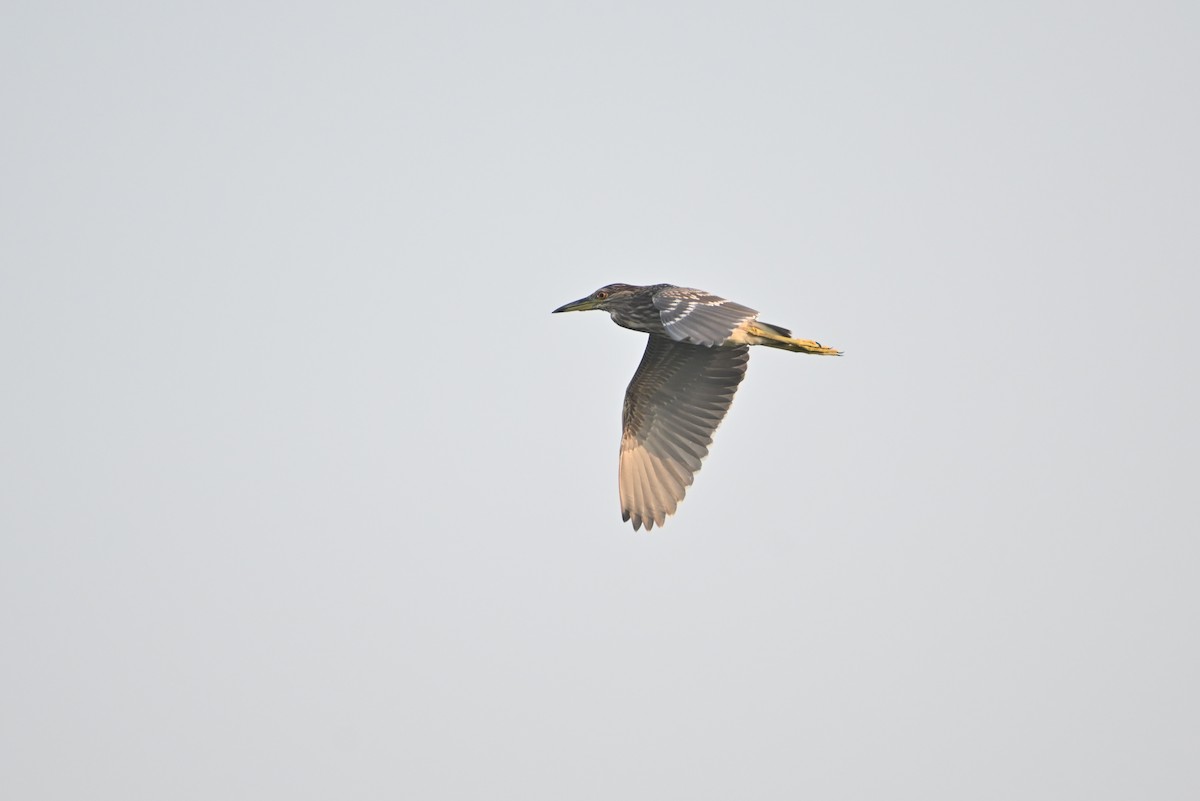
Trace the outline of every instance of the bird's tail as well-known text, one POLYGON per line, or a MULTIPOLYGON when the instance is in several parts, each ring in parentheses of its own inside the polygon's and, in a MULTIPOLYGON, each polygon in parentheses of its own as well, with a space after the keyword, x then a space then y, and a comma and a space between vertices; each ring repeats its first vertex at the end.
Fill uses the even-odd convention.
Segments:
POLYGON ((821 355, 841 356, 842 352, 835 349, 826 347, 815 341, 792 338, 790 330, 756 321, 746 325, 746 331, 757 340, 754 344, 758 344, 790 351, 821 355))

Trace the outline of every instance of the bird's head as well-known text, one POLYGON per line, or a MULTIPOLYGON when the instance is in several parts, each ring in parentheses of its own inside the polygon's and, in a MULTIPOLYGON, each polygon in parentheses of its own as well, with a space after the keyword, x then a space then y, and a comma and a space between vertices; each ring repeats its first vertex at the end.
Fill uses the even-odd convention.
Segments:
POLYGON ((613 302, 617 302, 636 293, 641 287, 619 283, 615 283, 600 288, 588 296, 566 304, 554 310, 554 313, 573 311, 583 311, 596 309, 607 310, 613 302))

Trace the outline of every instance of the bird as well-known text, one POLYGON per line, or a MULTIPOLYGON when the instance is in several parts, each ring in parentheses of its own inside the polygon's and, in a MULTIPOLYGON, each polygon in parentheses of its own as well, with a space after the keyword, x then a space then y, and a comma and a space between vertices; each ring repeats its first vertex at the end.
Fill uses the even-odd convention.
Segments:
POLYGON ((623 521, 650 531, 675 513, 708 452, 715 430, 720 425, 746 372, 749 346, 759 345, 807 354, 842 356, 841 352, 814 341, 794 338, 788 329, 758 321, 758 311, 702 290, 666 284, 639 286, 615 282, 600 288, 584 298, 562 305, 551 313, 596 310, 607 311, 618 326, 649 334, 644 354, 624 396, 618 484, 623 521))

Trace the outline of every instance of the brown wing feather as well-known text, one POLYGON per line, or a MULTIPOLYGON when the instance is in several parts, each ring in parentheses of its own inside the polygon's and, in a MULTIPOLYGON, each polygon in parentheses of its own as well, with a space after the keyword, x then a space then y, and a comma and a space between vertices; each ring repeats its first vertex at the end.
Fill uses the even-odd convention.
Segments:
POLYGON ((741 325, 756 319, 758 311, 701 290, 681 287, 667 287, 655 293, 652 298, 652 303, 659 312, 664 331, 672 340, 710 346, 723 344, 741 325))
POLYGON ((710 347, 677 342, 665 336, 651 334, 640 364, 627 390, 624 405, 619 480, 623 519, 632 521, 636 531, 643 524, 649 531, 675 512, 711 444, 713 433, 721 422, 747 369, 748 347, 710 347))

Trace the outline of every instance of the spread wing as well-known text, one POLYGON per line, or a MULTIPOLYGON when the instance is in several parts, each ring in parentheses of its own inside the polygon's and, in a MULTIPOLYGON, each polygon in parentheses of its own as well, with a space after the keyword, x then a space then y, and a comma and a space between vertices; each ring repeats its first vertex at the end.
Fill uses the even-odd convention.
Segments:
POLYGON ((742 323, 755 319, 758 311, 700 290, 678 287, 668 287, 656 293, 651 300, 659 311, 662 323, 668 336, 673 340, 711 346, 722 344, 742 323))
POLYGON ((639 366, 627 390, 624 403, 619 482, 623 520, 632 520, 635 531, 643 524, 648 531, 674 513, 711 445, 713 434, 727 412, 748 364, 748 346, 710 347, 679 342, 652 333, 639 366))

